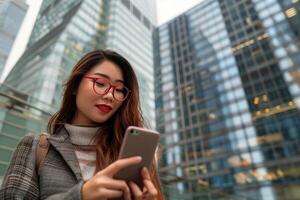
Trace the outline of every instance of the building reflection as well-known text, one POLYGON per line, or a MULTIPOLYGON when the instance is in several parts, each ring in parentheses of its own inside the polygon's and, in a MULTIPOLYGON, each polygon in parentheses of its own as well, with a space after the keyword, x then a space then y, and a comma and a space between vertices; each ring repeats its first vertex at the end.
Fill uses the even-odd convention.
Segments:
POLYGON ((300 179, 299 175, 300 159, 300 99, 299 76, 300 57, 299 26, 300 1, 254 0, 207 0, 158 28, 156 33, 157 45, 155 77, 157 128, 162 133, 164 148, 162 159, 162 173, 173 171, 176 176, 173 180, 178 190, 190 193, 196 191, 194 182, 184 182, 179 177, 187 177, 192 180, 201 188, 218 189, 229 194, 265 200, 286 199, 300 199, 300 179))

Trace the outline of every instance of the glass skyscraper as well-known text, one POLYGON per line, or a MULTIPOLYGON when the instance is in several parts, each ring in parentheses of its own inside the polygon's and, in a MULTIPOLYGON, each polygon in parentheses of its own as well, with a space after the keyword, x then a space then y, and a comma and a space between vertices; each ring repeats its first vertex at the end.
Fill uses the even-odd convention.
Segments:
POLYGON ((28 7, 24 0, 5 0, 0 3, 0 59, 0 79, 2 74, 7 60, 16 37, 24 18, 28 7))
POLYGON ((74 0, 70 1, 55 0, 51 1, 43 1, 40 11, 27 47, 24 53, 3 83, 25 93, 34 98, 46 103, 41 105, 37 101, 37 106, 46 111, 53 112, 58 109, 62 95, 62 84, 69 74, 76 62, 87 52, 99 48, 106 48, 114 50, 125 56, 131 62, 137 74, 138 79, 140 85, 142 109, 147 123, 150 127, 155 127, 155 116, 153 74, 153 55, 152 34, 156 20, 155 6, 154 1, 146 0, 142 1, 134 0, 74 0))
MULTIPOLYGON (((183 193, 192 194, 200 187, 261 200, 300 199, 300 91, 300 31, 300 2, 295 0, 207 0, 157 28, 155 35, 155 86, 156 122, 157 128, 162 134, 163 151, 161 172, 164 176, 166 182, 172 182, 174 187, 183 193)), ((170 199, 177 199, 170 193, 170 199)), ((199 195, 193 199, 201 199, 199 195)), ((216 199, 211 196, 206 199, 216 199)))

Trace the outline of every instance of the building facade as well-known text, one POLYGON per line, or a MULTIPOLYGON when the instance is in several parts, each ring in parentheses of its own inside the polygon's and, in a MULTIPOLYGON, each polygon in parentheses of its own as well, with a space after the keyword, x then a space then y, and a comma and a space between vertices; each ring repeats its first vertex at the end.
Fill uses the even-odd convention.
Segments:
POLYGON ((300 15, 300 2, 296 0, 281 1, 277 0, 206 0, 179 16, 157 28, 154 35, 155 41, 155 88, 156 120, 157 129, 162 133, 163 152, 161 172, 170 176, 166 181, 173 182, 176 189, 185 193, 192 193, 199 187, 218 190, 259 200, 296 199, 300 198, 300 96, 299 74, 300 64, 300 35, 299 31, 300 15), (183 177, 191 181, 183 181, 183 177))
POLYGON ((0 85, 0 185, 1 185, 3 176, 9 164, 11 157, 16 146, 21 139, 24 135, 29 134, 39 134, 42 132, 46 131, 47 122, 51 114, 40 109, 33 104, 28 103, 28 98, 27 94, 22 93, 4 85, 0 85))
POLYGON ((136 0, 132 1, 126 0, 78 0, 66 1, 56 0, 54 1, 43 1, 41 8, 26 50, 22 56, 9 74, 4 83, 37 99, 46 103, 49 107, 43 108, 43 105, 37 105, 42 109, 53 112, 58 109, 62 95, 62 83, 65 81, 76 62, 87 52, 98 48, 115 50, 126 57, 134 67, 140 85, 142 110, 144 114, 148 126, 155 127, 155 116, 153 76, 153 57, 152 34, 156 22, 155 15, 155 5, 153 1, 148 0, 143 2, 136 0))
POLYGON ((24 0, 4 0, 0 5, 0 60, 0 78, 2 74, 7 60, 16 37, 24 18, 28 7, 24 0))

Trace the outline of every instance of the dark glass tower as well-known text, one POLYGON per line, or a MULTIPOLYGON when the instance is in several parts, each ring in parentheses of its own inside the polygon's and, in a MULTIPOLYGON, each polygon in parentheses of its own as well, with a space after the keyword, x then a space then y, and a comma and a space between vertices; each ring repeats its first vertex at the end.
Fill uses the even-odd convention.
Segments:
POLYGON ((164 167, 161 172, 171 177, 165 181, 174 181, 174 187, 186 193, 194 193, 197 187, 219 190, 225 192, 257 199, 295 199, 300 198, 300 112, 300 96, 299 73, 300 64, 299 9, 300 5, 299 1, 257 0, 207 0, 158 28, 155 37, 157 38, 155 60, 155 83, 157 127, 163 135, 164 150, 162 160, 164 167))

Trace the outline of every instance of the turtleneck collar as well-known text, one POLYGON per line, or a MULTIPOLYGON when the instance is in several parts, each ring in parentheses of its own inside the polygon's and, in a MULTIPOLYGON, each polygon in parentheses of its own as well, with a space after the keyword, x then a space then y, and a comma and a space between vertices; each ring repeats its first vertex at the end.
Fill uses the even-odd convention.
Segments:
POLYGON ((82 126, 67 124, 64 125, 70 136, 71 143, 75 145, 95 145, 95 141, 93 141, 93 138, 100 128, 101 127, 97 127, 91 126, 92 127, 86 126, 82 126))

